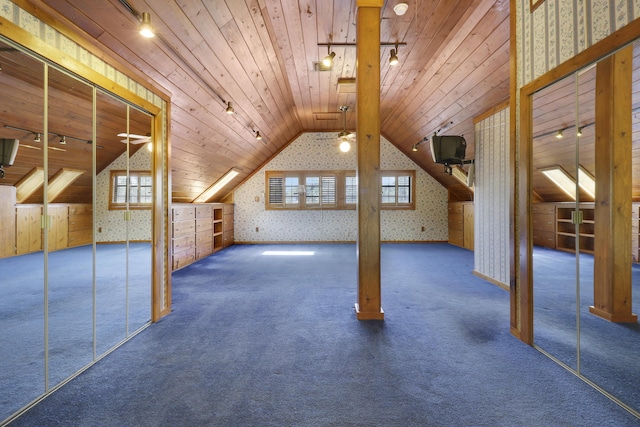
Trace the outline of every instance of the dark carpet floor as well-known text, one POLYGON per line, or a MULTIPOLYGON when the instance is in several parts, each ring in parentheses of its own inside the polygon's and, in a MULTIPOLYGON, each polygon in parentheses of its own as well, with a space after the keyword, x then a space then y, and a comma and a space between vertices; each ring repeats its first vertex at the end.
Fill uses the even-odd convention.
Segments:
POLYGON ((346 245, 236 245, 174 273, 174 312, 151 326, 13 422, 12 426, 596 426, 638 426, 639 420, 539 352, 513 338, 509 332, 509 293, 472 275, 473 253, 445 244, 403 244, 382 246, 382 270, 384 321, 357 322, 353 308, 356 297, 356 246, 346 245), (267 250, 279 250, 290 255, 263 255, 267 250), (313 255, 294 255, 291 251, 312 251, 313 255))

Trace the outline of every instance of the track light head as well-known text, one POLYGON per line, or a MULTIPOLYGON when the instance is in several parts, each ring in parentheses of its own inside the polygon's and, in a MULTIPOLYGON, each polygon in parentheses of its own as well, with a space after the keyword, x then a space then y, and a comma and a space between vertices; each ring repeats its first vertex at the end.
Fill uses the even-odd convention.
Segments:
POLYGON ((62 145, 66 145, 66 136, 60 136, 60 141, 58 142, 62 145))
POLYGON ((582 136, 582 127, 578 127, 576 134, 577 137, 578 135, 578 137, 582 136))
POLYGON ((155 36, 155 34, 152 26, 151 25, 151 21, 150 14, 147 12, 143 12, 141 18, 141 23, 139 31, 142 36, 146 38, 151 38, 155 36))
POLYGON ((329 67, 331 67, 333 60, 335 56, 335 52, 330 52, 323 60, 322 62, 324 66, 329 67))
POLYGON ((416 143, 417 144, 413 144, 412 149, 413 152, 417 152, 418 150, 418 144, 416 143))
POLYGON ((563 137, 563 130, 561 129, 557 131, 556 138, 558 139, 562 139, 563 137))
POLYGON ((255 139, 256 138, 258 140, 262 140, 262 136, 259 131, 256 131, 255 139))
POLYGON ((232 106, 230 101, 229 103, 228 101, 227 106, 225 112, 230 115, 235 113, 235 111, 232 106))
POLYGON ((399 60, 397 56, 397 44, 395 49, 391 49, 390 54, 389 64, 390 66, 394 66, 398 64, 399 60))
POLYGON ((36 133, 34 138, 33 141, 33 142, 40 143, 41 141, 41 135, 40 133, 36 133))

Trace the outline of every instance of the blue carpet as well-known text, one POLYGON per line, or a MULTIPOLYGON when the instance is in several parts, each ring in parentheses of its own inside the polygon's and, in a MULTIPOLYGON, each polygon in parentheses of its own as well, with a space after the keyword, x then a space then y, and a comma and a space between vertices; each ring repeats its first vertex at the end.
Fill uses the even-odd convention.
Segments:
POLYGON ((383 245, 382 252, 383 307, 386 321, 357 322, 352 305, 356 300, 356 258, 355 245, 236 245, 174 273, 174 313, 148 328, 15 421, 12 426, 490 426, 637 426, 640 421, 555 363, 509 334, 509 293, 472 275, 473 253, 445 244, 413 244, 383 245), (265 256, 264 250, 313 251, 313 256, 265 256))
MULTIPOLYGON (((590 313, 588 308, 593 305, 594 271, 594 256, 587 254, 580 254, 580 302, 579 306, 580 320, 580 355, 578 359, 578 340, 576 336, 578 325, 576 318, 576 259, 575 254, 543 248, 534 248, 534 343, 576 371, 580 361, 580 373, 633 408, 640 409, 640 325, 636 323, 632 324, 617 324, 606 321, 590 313)), ((632 263, 633 307, 636 313, 640 307, 640 265, 632 263)))
MULTIPOLYGON (((50 389, 94 361, 94 307, 96 323, 96 354, 100 356, 150 321, 151 307, 151 243, 131 243, 127 254, 132 261, 126 270, 127 251, 124 244, 98 245, 96 249, 96 293, 94 306, 93 269, 93 247, 88 245, 48 253, 48 329, 49 361, 47 374, 50 389)), ((30 402, 45 393, 45 322, 44 253, 38 252, 29 254, 0 259, 1 284, 0 315, 0 421, 30 402)))

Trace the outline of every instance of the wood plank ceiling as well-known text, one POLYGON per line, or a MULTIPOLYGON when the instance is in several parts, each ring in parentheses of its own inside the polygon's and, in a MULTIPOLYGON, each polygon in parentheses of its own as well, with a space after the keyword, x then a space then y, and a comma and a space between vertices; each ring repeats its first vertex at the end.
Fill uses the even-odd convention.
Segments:
MULTIPOLYGON (((328 54, 326 43, 355 44, 356 0, 128 0, 136 11, 150 13, 157 37, 145 40, 136 32, 139 22, 120 0, 27 0, 32 4, 66 24, 85 32, 100 43, 100 47, 122 58, 171 95, 171 140, 172 198, 174 202, 190 202, 231 168, 239 168, 241 173, 226 190, 232 189, 303 132, 325 131, 336 132, 343 128, 339 107, 345 105, 352 109, 347 114, 347 129, 355 130, 355 96, 348 85, 338 84, 341 79, 355 77, 355 46, 331 46, 336 55, 331 71, 318 71, 315 64, 328 54), (228 101, 236 111, 234 115, 224 114, 228 101), (261 141, 254 138, 257 131, 264 137, 261 141)), ((507 100, 509 95, 509 0, 408 0, 408 13, 397 17, 392 8, 401 1, 387 0, 381 12, 381 42, 390 44, 381 47, 381 133, 447 188, 462 194, 469 194, 431 160, 427 144, 422 144, 417 152, 411 152, 412 145, 446 126, 442 133, 463 135, 468 143, 467 158, 473 158, 474 135, 473 118, 507 100), (400 63, 392 68, 387 61, 396 42, 400 63)))

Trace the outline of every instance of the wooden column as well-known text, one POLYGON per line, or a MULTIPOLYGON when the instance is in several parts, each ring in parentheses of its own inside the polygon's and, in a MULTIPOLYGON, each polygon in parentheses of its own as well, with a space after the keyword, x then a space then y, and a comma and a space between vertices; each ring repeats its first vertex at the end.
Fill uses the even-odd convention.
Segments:
POLYGON ((637 322, 637 315, 632 313, 631 247, 632 143, 631 104, 633 47, 629 46, 615 54, 598 62, 596 75, 595 164, 596 189, 595 214, 594 303, 590 308, 590 312, 612 322, 637 322))
POLYGON ((381 304, 380 247, 380 179, 379 175, 380 163, 380 12, 384 0, 357 0, 357 27, 356 44, 357 48, 356 83, 356 115, 358 202, 357 210, 358 222, 357 254, 358 258, 358 300, 355 307, 358 320, 384 320, 384 315, 381 304))

